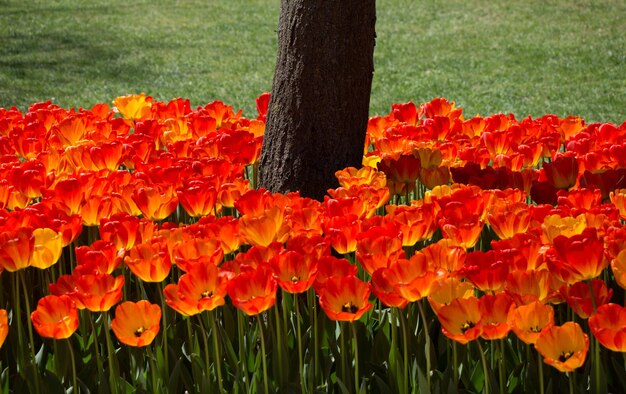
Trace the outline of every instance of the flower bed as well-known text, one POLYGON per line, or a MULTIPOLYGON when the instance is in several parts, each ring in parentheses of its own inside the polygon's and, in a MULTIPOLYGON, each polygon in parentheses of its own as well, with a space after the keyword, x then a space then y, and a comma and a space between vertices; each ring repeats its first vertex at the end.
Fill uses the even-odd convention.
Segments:
POLYGON ((390 114, 370 118, 362 168, 337 171, 340 187, 330 190, 323 203, 291 194, 273 194, 254 187, 269 95, 257 98, 258 118, 249 120, 219 101, 192 110, 187 100, 157 102, 144 95, 131 95, 85 110, 65 110, 49 103, 34 104, 26 111, 0 109, 0 367, 2 386, 17 392, 74 389, 85 391, 234 391, 455 392, 501 392, 590 389, 595 392, 618 391, 626 387, 623 353, 626 349, 626 309, 622 306, 626 281, 626 124, 586 124, 581 118, 547 115, 537 119, 498 115, 465 119, 460 108, 442 98, 417 106, 412 103, 394 105, 390 114))

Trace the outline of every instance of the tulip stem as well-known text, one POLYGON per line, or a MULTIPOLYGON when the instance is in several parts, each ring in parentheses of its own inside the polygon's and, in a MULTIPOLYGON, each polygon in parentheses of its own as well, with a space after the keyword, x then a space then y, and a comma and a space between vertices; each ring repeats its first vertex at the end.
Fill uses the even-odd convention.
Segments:
POLYGON ((488 369, 486 359, 482 345, 480 341, 480 339, 476 339, 476 342, 478 346, 480 354, 483 369, 484 383, 484 391, 482 391, 486 394, 489 394, 490 390, 489 384, 488 369))
POLYGON ((359 392, 360 382, 359 367, 359 363, 358 342, 357 337, 356 322, 351 322, 352 337, 353 343, 354 361, 355 369, 354 367, 355 388, 355 392, 359 392))
POLYGON ((499 376, 500 393, 502 394, 506 393, 506 381, 505 376, 506 372, 505 357, 504 351, 505 353, 504 343, 505 339, 500 339, 499 344, 500 345, 498 350, 499 352, 498 368, 499 376))
MULTIPOLYGON (((24 343, 21 311, 20 292, 20 284, 18 276, 18 273, 14 273, 13 277, 15 281, 13 288, 14 292, 13 297, 13 301, 15 304, 15 315, 14 319, 17 321, 17 325, 18 343, 19 348, 24 348, 24 343)), ((24 363, 24 352, 17 352, 18 366, 18 371, 23 378, 26 370, 24 363)))
MULTIPOLYGON (((601 386, 600 381, 601 377, 600 364, 601 364, 599 348, 599 344, 594 335, 592 338, 593 353, 592 358, 593 367, 595 378, 595 387, 596 393, 600 393, 601 386)), ((592 303, 594 316, 597 311, 597 303, 592 283, 592 280, 587 280, 588 285, 592 303)))
MULTIPOLYGON (((94 336, 94 344, 93 344, 95 352, 96 360, 96 364, 98 371, 98 383, 100 383, 102 378, 101 374, 103 370, 102 361, 100 354, 98 332, 95 327, 93 319, 93 313, 88 313, 89 318, 89 322, 94 336)), ((87 311, 89 310, 84 310, 87 311)))
POLYGON ((458 385, 459 378, 458 361, 458 354, 457 343, 456 341, 452 341, 453 359, 453 374, 454 384, 456 388, 458 385))
MULTIPOLYGON (((40 392, 40 379, 39 374, 37 371, 35 348, 32 324, 27 324, 29 337, 33 368, 35 372, 34 377, 35 386, 38 392, 40 392)), ((30 302, 28 294, 28 290, 25 279, 24 275, 24 269, 18 271, 18 273, 22 286, 26 311, 26 316, 30 321, 31 313, 30 302)))
POLYGON ((154 355, 151 348, 151 345, 147 345, 149 346, 146 346, 148 358, 149 359, 148 361, 150 365, 151 370, 152 386, 152 392, 158 392, 159 388, 158 387, 158 379, 157 381, 158 373, 156 367, 156 363, 154 359, 154 355))
POLYGON ((110 391, 113 393, 118 393, 118 389, 116 381, 116 375, 113 358, 115 355, 109 330, 110 330, 109 321, 108 311, 104 311, 102 315, 103 322, 104 326, 105 336, 107 347, 108 355, 109 373, 110 391))
POLYGON ((427 386, 430 392, 431 382, 430 374, 431 370, 430 343, 430 338, 428 330, 428 324, 426 319, 426 315, 421 301, 418 301, 417 303, 420 315, 422 322, 422 326, 425 338, 425 346, 426 366, 427 370, 426 371, 427 386))
POLYGON ((346 355, 345 334, 345 329, 343 324, 339 321, 340 335, 340 346, 341 364, 341 368, 342 372, 341 377, 343 383, 347 385, 347 374, 346 369, 347 359, 346 355))
POLYGON ((200 325, 203 343, 204 357, 205 366, 205 370, 209 371, 210 363, 209 350, 208 341, 207 336, 208 338, 208 331, 205 327, 202 314, 198 314, 198 318, 200 325))
POLYGON ((566 372, 567 378, 568 376, 569 388, 569 392, 570 394, 574 394, 573 374, 572 372, 571 372, 566 372))
POLYGON ((302 346, 301 323, 301 318, 299 308, 298 294, 294 294, 294 299, 296 326, 297 336, 298 352, 299 370, 301 390, 302 394, 306 392, 305 385, 304 373, 303 368, 303 353, 302 346))
POLYGON ((78 392, 77 379, 76 371, 75 358, 74 351, 71 343, 69 337, 66 342, 68 346, 70 357, 71 362, 72 380, 73 393, 78 392))
POLYGON ((245 335, 243 327, 244 319, 243 313, 237 310, 238 322, 238 336, 239 358, 241 361, 238 365, 243 375, 239 378, 244 381, 245 385, 245 392, 250 392, 250 385, 247 370, 247 365, 245 361, 247 359, 245 353, 244 343, 245 339, 244 337, 245 335))
POLYGON ((163 329, 162 330, 162 339, 164 354, 164 371, 165 373, 164 378, 167 379, 169 378, 169 359, 168 355, 169 351, 168 346, 168 337, 167 316, 167 311, 164 293, 164 283, 163 281, 159 283, 159 292, 161 304, 163 329))
POLYGON ((408 372, 409 368, 408 351, 408 341, 407 326, 408 322, 405 321, 405 317, 402 312, 402 311, 398 309, 398 313, 400 325, 402 331, 403 351, 403 388, 405 393, 408 393, 408 376, 409 376, 408 372))
POLYGON ((212 331, 214 351, 215 363, 217 375, 218 382, 218 386, 220 394, 223 393, 222 375, 221 366, 221 359, 218 338, 219 332, 218 334, 218 329, 215 316, 215 311, 210 311, 209 315, 212 331))
POLYGON ((267 373, 266 352, 264 334, 263 326, 263 322, 261 319, 259 314, 257 314, 257 320, 259 327, 259 332, 261 344, 262 359, 261 357, 263 372, 263 376, 264 390, 265 394, 269 394, 268 377, 267 373))
MULTIPOLYGON (((319 342, 317 322, 316 293, 311 289, 308 290, 309 298, 310 312, 312 316, 313 326, 313 350, 314 348, 313 359, 311 363, 313 365, 313 385, 315 385, 317 381, 318 370, 319 348, 319 342)), ((312 392, 312 386, 310 391, 312 392)))
POLYGON ((544 379, 543 366, 543 362, 540 360, 538 360, 539 380, 539 386, 540 384, 539 391, 540 389, 540 394, 544 394, 544 379))
MULTIPOLYGON (((278 373, 279 375, 279 380, 281 384, 284 383, 284 368, 282 354, 282 350, 280 347, 280 339, 287 337, 283 333, 284 326, 281 321, 278 304, 276 304, 273 309, 275 317, 276 330, 275 331, 276 335, 275 340, 275 349, 277 353, 278 357, 278 361, 279 369, 278 373)), ((285 303, 284 293, 282 302, 285 303)))

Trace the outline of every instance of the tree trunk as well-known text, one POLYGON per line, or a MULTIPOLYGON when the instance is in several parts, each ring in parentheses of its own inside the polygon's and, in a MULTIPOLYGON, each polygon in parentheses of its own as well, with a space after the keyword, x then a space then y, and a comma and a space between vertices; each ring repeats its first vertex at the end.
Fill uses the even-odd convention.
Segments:
POLYGON ((360 167, 367 125, 373 68, 373 54, 375 42, 375 0, 282 0, 278 36, 278 54, 259 169, 259 185, 274 192, 300 191, 301 195, 322 200, 327 189, 337 187, 335 172, 348 166, 360 167))

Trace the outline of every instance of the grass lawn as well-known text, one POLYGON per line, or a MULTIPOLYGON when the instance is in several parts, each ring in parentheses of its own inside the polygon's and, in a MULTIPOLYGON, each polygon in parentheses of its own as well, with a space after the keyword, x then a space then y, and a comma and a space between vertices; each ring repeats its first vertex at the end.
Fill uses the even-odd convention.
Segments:
MULTIPOLYGON (((446 97, 465 109, 466 117, 510 111, 519 117, 552 113, 562 116, 573 114, 584 117, 589 122, 624 122, 626 114, 626 3, 620 0, 527 0, 522 2, 466 0, 378 0, 377 40, 371 114, 387 114, 392 103, 408 101, 423 102, 438 96, 446 97)), ((276 50, 276 30, 280 0, 184 0, 174 1, 66 0, 32 1, 0 0, 0 107, 16 106, 24 110, 31 103, 50 100, 64 107, 87 107, 129 93, 145 92, 160 100, 182 97, 189 98, 194 106, 218 99, 243 110, 246 116, 255 116, 254 98, 271 87, 276 50)))

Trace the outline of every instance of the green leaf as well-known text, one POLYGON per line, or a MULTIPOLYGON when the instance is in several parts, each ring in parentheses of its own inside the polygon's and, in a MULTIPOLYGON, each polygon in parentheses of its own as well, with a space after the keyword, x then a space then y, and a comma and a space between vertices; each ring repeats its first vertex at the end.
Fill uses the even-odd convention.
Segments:
POLYGON ((338 376, 335 383, 340 387, 341 393, 346 394, 351 394, 347 387, 346 386, 341 380, 338 376))
POLYGON ((611 357, 611 365, 613 370, 612 377, 617 380, 613 385, 615 387, 619 387, 626 388, 626 375, 624 372, 624 366, 623 361, 621 357, 611 357))
POLYGON ((392 345, 389 352, 389 371, 390 381, 398 393, 402 389, 403 383, 403 361, 400 355, 399 347, 392 345))
POLYGON ((415 364, 417 371, 416 370, 418 383, 419 391, 421 393, 430 393, 430 390, 428 386, 427 378, 422 368, 420 368, 420 365, 416 362, 415 364))
POLYGON ((476 391, 479 392, 483 390, 484 384, 484 376, 482 366, 480 363, 476 363, 471 373, 470 378, 471 387, 476 391))
POLYGON ((196 391, 194 387, 193 380, 185 364, 185 360, 183 358, 179 358, 172 372, 170 380, 168 384, 168 391, 171 393, 178 392, 182 391, 179 382, 183 381, 182 382, 184 388, 185 387, 187 391, 192 392, 196 391))

